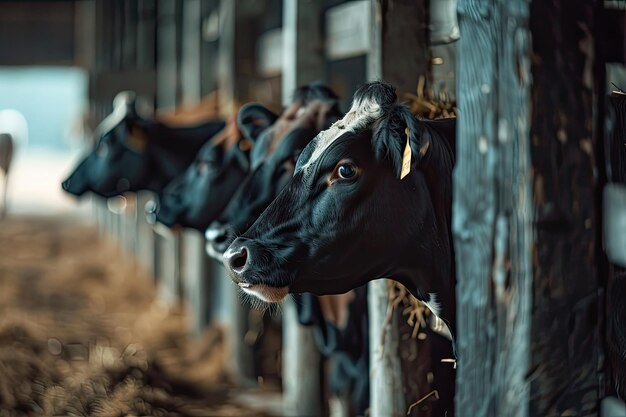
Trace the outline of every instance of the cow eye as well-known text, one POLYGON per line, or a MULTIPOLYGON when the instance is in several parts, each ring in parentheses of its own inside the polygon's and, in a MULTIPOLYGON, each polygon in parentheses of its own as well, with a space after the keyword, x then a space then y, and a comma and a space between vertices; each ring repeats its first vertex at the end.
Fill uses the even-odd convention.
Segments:
POLYGON ((339 178, 346 179, 351 179, 355 177, 357 173, 357 170, 355 165, 351 163, 345 163, 340 165, 339 164, 337 171, 339 178))

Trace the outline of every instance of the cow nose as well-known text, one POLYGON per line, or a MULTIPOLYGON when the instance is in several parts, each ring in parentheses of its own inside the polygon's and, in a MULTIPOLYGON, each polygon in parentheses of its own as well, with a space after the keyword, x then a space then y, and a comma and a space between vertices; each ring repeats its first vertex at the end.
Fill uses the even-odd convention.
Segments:
POLYGON ((155 224, 156 222, 156 217, 159 210, 159 203, 155 200, 151 199, 146 203, 144 208, 146 219, 149 224, 155 224))
POLYGON ((210 242, 214 249, 219 252, 223 253, 229 245, 231 238, 232 234, 229 227, 223 224, 218 221, 215 221, 210 224, 205 233, 205 236, 208 242, 210 242))
POLYGON ((243 244, 239 242, 239 244, 232 244, 224 254, 224 262, 227 268, 229 268, 235 275, 240 276, 246 269, 249 263, 250 256, 248 248, 243 244))

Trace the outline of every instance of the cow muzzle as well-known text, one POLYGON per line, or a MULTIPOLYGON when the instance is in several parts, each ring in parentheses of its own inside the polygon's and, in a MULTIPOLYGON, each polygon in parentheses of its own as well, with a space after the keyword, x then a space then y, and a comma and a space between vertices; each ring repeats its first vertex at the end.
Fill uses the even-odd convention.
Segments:
POLYGON ((144 211, 146 218, 147 223, 153 225, 156 223, 157 219, 157 214, 159 210, 159 204, 157 200, 152 199, 148 201, 147 201, 144 208, 144 211))
POLYGON ((263 301, 270 303, 275 303, 280 301, 288 295, 289 289, 287 285, 271 285, 263 279, 263 275, 256 272, 258 265, 255 265, 257 258, 261 258, 254 246, 251 242, 238 237, 225 252, 223 256, 223 263, 232 280, 239 286, 244 293, 254 296, 263 301))
POLYGON ((221 259, 224 253, 234 239, 235 235, 232 229, 228 226, 218 221, 213 221, 205 232, 205 237, 207 241, 207 253, 211 256, 217 259, 221 259))

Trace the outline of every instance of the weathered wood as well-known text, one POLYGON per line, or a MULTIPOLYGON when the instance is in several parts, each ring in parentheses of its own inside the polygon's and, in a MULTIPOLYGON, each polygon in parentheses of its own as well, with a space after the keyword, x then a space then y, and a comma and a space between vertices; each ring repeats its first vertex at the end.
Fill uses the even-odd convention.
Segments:
POLYGON ((528 112, 528 99, 530 87, 529 60, 528 5, 526 1, 487 0, 483 1, 460 0, 458 7, 461 38, 458 47, 458 105, 460 117, 457 126, 457 156, 454 174, 453 225, 457 264, 457 385, 456 404, 457 416, 490 417, 549 415, 541 413, 529 413, 527 375, 529 358, 532 269, 530 248, 532 234, 530 184, 531 175, 528 112))
POLYGON ((157 49, 156 79, 157 87, 157 108, 173 108, 177 105, 179 70, 178 63, 176 11, 177 13, 177 0, 158 0, 157 49))
POLYGON ((176 233, 162 225, 157 223, 154 228, 157 235, 158 254, 157 259, 158 264, 157 268, 158 274, 157 278, 158 288, 158 296, 159 300, 169 306, 176 306, 179 304, 181 292, 180 281, 180 233, 176 233))
POLYGON ((561 415, 566 412, 581 415, 597 415, 601 361, 599 325, 599 283, 597 270, 598 223, 596 180, 594 122, 594 42, 596 5, 592 2, 576 2, 555 0, 548 2, 532 2, 530 9, 530 25, 533 37, 532 94, 532 153, 535 224, 533 305, 532 328, 531 400, 529 410, 531 415, 561 415))
POLYGON ((606 334, 608 374, 607 379, 608 385, 607 390, 610 395, 616 394, 626 400, 626 305, 624 301, 626 297, 626 244, 624 238, 626 234, 626 101, 626 95, 614 94, 608 99, 608 128, 606 134, 607 139, 605 148, 607 180, 611 182, 604 187, 604 234, 605 249, 610 261, 606 286, 606 334))
POLYGON ((182 242, 183 250, 181 255, 182 269, 183 291, 185 303, 185 307, 189 318, 190 330, 193 335, 200 336, 209 321, 209 293, 211 286, 212 276, 207 263, 208 261, 205 249, 205 239, 203 234, 190 229, 182 232, 182 242))
POLYGON ((200 101, 201 97, 200 53, 201 43, 201 0, 187 0, 183 4, 182 49, 181 75, 182 99, 183 103, 196 103, 200 101))
POLYGON ((282 100, 283 104, 291 101, 293 92, 296 87, 316 80, 323 81, 324 77, 325 64, 322 45, 323 41, 321 18, 321 7, 319 3, 305 0, 283 0, 283 59, 282 82, 282 100))
POLYGON ((282 360, 283 382, 283 396, 284 411, 286 415, 309 416, 319 416, 323 414, 320 372, 320 355, 315 345, 311 328, 305 327, 298 323, 296 308, 291 299, 283 302, 283 355, 282 360))
MULTIPOLYGON (((405 92, 415 92, 419 77, 428 73, 428 49, 426 19, 426 6, 424 1, 396 1, 392 2, 371 0, 371 11, 372 30, 370 38, 371 43, 367 57, 367 78, 371 80, 382 78, 394 85, 400 96, 405 92)), ((416 393, 418 385, 416 381, 420 367, 416 357, 408 361, 405 355, 401 355, 399 344, 398 314, 394 314, 392 321, 383 326, 387 314, 388 304, 387 280, 378 280, 370 283, 368 287, 368 311, 370 323, 370 416, 407 416, 408 401, 414 402, 427 393, 416 393), (404 364, 413 367, 403 369, 404 364)), ((417 415, 420 411, 419 407, 411 410, 411 415, 417 415)), ((402 344, 416 344, 415 340, 407 339, 402 344)))
MULTIPOLYGON (((312 328, 303 326, 298 323, 295 305, 289 300, 283 304, 282 328, 283 334, 283 357, 282 361, 283 393, 284 410, 287 415, 317 416, 322 414, 321 368, 320 363, 322 359, 313 339, 312 328)), ((320 3, 301 0, 283 0, 283 21, 282 34, 283 38, 282 75, 282 104, 286 107, 292 100, 292 95, 296 87, 312 81, 323 79, 324 63, 321 47, 322 38, 320 20, 320 3)))
POLYGON ((155 235, 151 224, 148 225, 144 210, 147 203, 156 197, 151 192, 143 191, 138 193, 137 194, 137 213, 135 229, 137 236, 137 247, 136 252, 138 260, 143 269, 147 271, 150 276, 155 277, 156 275, 156 269, 155 264, 156 260, 155 251, 155 235))
POLYGON ((375 417, 381 417, 385 416, 394 417, 405 416, 407 412, 402 381, 402 374, 401 363, 398 353, 399 338, 398 337, 397 316, 393 316, 392 320, 385 325, 389 301, 388 300, 387 280, 377 280, 368 283, 368 304, 370 344, 370 416, 375 417))

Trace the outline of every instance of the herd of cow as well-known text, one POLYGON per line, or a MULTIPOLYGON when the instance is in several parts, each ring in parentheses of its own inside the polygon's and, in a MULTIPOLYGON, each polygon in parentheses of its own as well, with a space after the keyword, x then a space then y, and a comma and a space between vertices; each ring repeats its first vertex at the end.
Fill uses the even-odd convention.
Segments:
MULTIPOLYGON (((367 281, 387 277, 400 282, 447 324, 451 334, 455 333, 455 269, 451 230, 451 184, 455 153, 455 119, 431 121, 419 119, 399 102, 392 86, 379 80, 360 87, 347 114, 340 112, 337 96, 325 85, 313 84, 296 89, 292 102, 279 116, 258 103, 245 104, 230 121, 213 120, 190 127, 174 127, 139 116, 132 95, 120 93, 114 102, 114 111, 98 126, 96 146, 63 184, 63 190, 78 196, 91 192, 107 197, 144 190, 155 192, 159 198, 145 209, 147 217, 170 227, 188 227, 205 233, 207 254, 221 261, 232 279, 242 291, 270 304, 280 301, 291 292, 297 299, 300 323, 313 326, 320 351, 330 359, 331 389, 343 393, 349 386, 355 411, 360 414, 368 407, 368 368, 367 281), (348 314, 327 314, 335 310, 341 305, 348 314)), ((452 415, 454 378, 451 386, 438 388, 450 395, 440 403, 452 415)))

